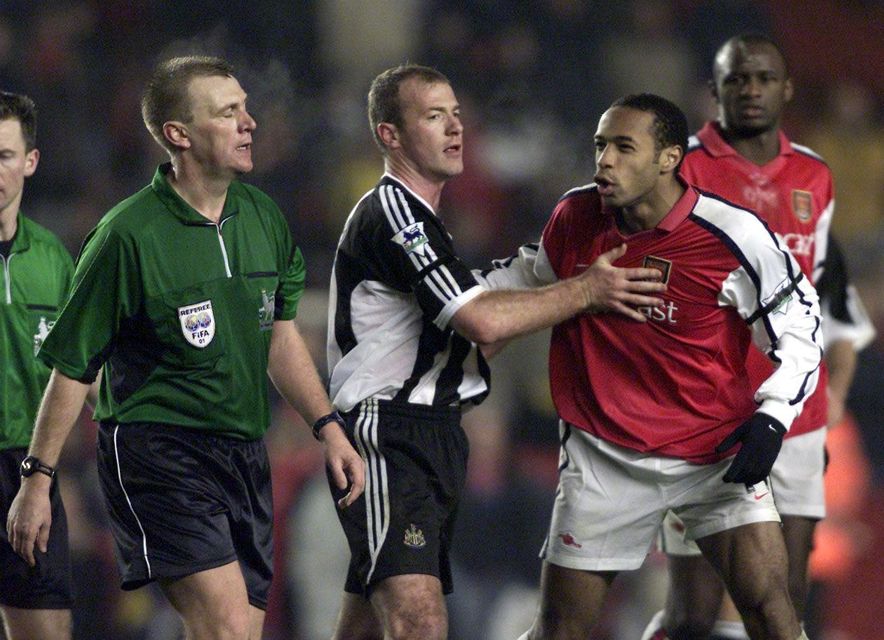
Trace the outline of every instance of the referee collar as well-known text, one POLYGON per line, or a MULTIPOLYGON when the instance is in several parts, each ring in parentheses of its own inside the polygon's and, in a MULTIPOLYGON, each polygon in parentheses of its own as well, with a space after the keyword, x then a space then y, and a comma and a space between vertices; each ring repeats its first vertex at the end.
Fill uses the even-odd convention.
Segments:
POLYGON ((16 230, 9 246, 9 254, 22 252, 30 249, 31 239, 31 235, 27 227, 26 222, 21 210, 18 211, 16 222, 16 230))
MULTIPOLYGON (((151 187, 154 192, 172 213, 185 224, 192 225, 209 225, 214 224, 188 204, 172 187, 168 180, 167 175, 172 169, 171 161, 159 165, 152 180, 151 187)), ((224 206, 218 224, 222 223, 228 218, 237 213, 236 198, 232 197, 232 189, 234 182, 228 188, 224 206)))

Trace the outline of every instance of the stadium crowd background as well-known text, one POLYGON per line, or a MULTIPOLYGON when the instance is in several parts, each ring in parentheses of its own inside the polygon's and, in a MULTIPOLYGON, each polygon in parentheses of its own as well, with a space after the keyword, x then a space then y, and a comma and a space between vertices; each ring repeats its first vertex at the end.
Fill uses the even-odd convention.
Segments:
MULTIPOLYGON (((255 171, 247 178, 279 203, 307 260, 309 290, 298 318, 324 368, 325 297, 335 242, 352 204, 377 181, 382 165, 367 128, 363 99, 374 74, 405 59, 435 66, 448 75, 464 108, 466 172, 446 187, 442 213, 462 255, 477 267, 537 238, 559 194, 592 178, 592 136, 598 116, 612 100, 628 92, 653 91, 674 100, 687 112, 693 130, 715 113, 706 85, 714 51, 727 37, 743 30, 763 30, 782 43, 797 90, 784 126, 791 138, 820 152, 835 172, 837 210, 833 229, 846 250, 853 278, 878 329, 878 340, 862 353, 846 421, 830 434, 830 516, 819 529, 809 635, 820 640, 878 640, 884 637, 877 613, 884 598, 884 286, 884 2, 873 0, 523 0, 188 0, 5 0, 0 3, 0 88, 29 94, 38 103, 40 166, 26 186, 23 211, 58 233, 75 256, 83 237, 110 206, 146 184, 163 156, 141 123, 138 99, 149 68, 161 57, 193 52, 223 55, 234 62, 258 124, 254 145, 255 171)), ((538 555, 556 482, 556 423, 546 384, 545 335, 519 341, 493 362, 494 389, 489 400, 464 418, 473 451, 456 548, 455 594, 449 599, 453 637, 460 640, 514 638, 529 625, 536 597, 538 555)), ((277 569, 265 636, 268 640, 328 638, 343 584, 348 552, 328 498, 319 449, 296 414, 279 403, 268 438, 274 465, 277 569)), ((76 567, 75 637, 84 639, 159 640, 178 637, 177 619, 151 588, 121 593, 94 470, 95 427, 85 412, 67 447, 61 471, 76 567)), ((662 601, 665 577, 662 558, 653 553, 640 573, 622 575, 595 640, 634 640, 662 601)))

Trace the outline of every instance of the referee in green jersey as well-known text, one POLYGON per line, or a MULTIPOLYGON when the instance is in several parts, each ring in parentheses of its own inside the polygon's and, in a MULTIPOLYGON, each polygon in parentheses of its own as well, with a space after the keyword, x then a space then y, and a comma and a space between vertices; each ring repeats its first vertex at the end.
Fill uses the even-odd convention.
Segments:
MULTIPOLYGON (((70 299, 40 350, 40 357, 54 368, 37 421, 30 452, 43 465, 54 468, 63 443, 82 404, 88 383, 104 368, 96 412, 99 428, 99 475, 116 542, 123 589, 133 589, 156 580, 183 620, 188 638, 260 638, 272 573, 272 515, 270 471, 262 437, 269 424, 267 373, 281 394, 314 426, 314 434, 325 443, 326 462, 338 487, 351 490, 341 503, 345 507, 363 491, 364 464, 345 436, 294 321, 305 278, 304 261, 277 206, 262 192, 236 179, 252 169, 251 145, 256 123, 246 109, 246 96, 228 63, 218 58, 184 56, 158 64, 142 97, 142 115, 149 131, 172 159, 158 168, 151 184, 114 207, 87 237, 78 260, 70 299)), ((12 546, 32 565, 50 527, 47 475, 35 474, 23 482, 7 522, 12 546)))
MULTIPOLYGON (((27 474, 40 470, 25 462, 38 405, 50 374, 50 368, 36 358, 36 351, 55 321, 67 295, 73 272, 73 261, 59 239, 46 229, 22 215, 20 209, 25 179, 35 172, 39 159, 36 143, 36 109, 32 100, 23 95, 0 91, 0 351, 0 503, 0 516, 4 521, 21 482, 20 472, 27 474)), ((72 589, 66 518, 57 483, 47 477, 47 508, 54 525, 40 553, 36 554, 36 571, 12 549, 5 531, 0 532, 0 609, 7 637, 12 638, 40 638, 48 640, 67 640, 71 638, 72 589)))

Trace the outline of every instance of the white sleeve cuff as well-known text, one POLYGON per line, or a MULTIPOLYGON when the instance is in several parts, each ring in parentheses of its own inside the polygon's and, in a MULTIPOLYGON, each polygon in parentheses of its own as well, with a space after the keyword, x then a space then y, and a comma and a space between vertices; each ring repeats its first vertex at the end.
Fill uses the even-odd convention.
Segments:
POLYGON ((778 420, 788 431, 798 414, 795 407, 784 401, 775 399, 765 399, 761 404, 757 412, 762 412, 778 420))
POLYGON ((451 319, 458 310, 467 303, 485 291, 485 288, 477 284, 450 301, 445 305, 433 322, 440 330, 444 330, 448 325, 451 319))

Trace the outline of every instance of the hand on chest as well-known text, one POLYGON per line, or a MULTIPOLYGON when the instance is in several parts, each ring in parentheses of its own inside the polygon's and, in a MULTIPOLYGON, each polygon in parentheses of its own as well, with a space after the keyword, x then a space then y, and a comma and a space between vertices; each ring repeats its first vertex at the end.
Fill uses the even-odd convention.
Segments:
MULTIPOLYGON (((722 283, 737 266, 736 259, 717 242, 707 236, 699 235, 692 237, 677 232, 666 233, 653 230, 629 237, 627 253, 615 262, 614 266, 626 268, 652 268, 660 272, 662 281, 667 285, 667 290, 660 295, 664 303, 659 307, 639 307, 640 311, 651 320, 648 329, 665 327, 669 331, 695 330, 704 326, 712 328, 721 322, 720 313, 730 313, 718 303, 722 283)), ((610 234, 595 240, 591 245, 576 252, 563 276, 573 276, 585 271, 600 255, 624 241, 618 234, 610 234)), ((606 323, 614 318, 628 323, 613 313, 599 318, 606 323)))

